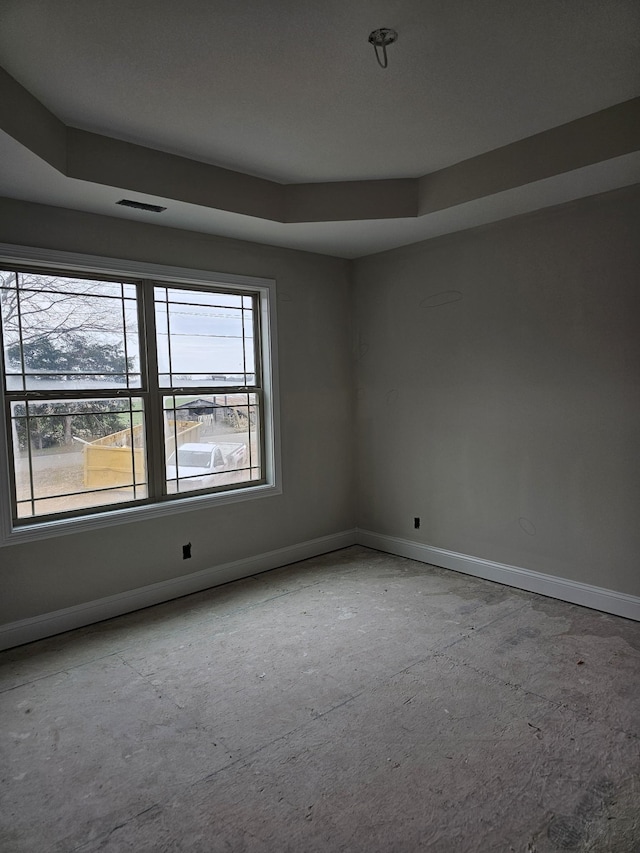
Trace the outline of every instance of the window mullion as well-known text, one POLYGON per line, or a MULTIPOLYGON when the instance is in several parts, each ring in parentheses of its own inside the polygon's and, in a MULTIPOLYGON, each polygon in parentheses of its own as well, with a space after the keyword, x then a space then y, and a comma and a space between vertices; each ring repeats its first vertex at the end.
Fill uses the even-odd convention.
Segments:
POLYGON ((145 435, 148 491, 150 499, 159 499, 165 492, 165 465, 164 434, 162 399, 159 388, 158 364, 154 294, 154 282, 145 279, 139 286, 139 305, 141 337, 141 365, 146 384, 145 403, 145 435))

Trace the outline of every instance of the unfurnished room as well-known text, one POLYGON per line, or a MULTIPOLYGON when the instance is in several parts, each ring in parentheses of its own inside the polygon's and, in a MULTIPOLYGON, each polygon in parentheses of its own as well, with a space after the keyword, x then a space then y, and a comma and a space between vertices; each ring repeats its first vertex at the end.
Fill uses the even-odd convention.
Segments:
POLYGON ((2 0, 0 11, 0 848, 5 853, 223 853, 564 853, 640 853, 640 6, 632 0, 501 2, 238 0, 2 0))

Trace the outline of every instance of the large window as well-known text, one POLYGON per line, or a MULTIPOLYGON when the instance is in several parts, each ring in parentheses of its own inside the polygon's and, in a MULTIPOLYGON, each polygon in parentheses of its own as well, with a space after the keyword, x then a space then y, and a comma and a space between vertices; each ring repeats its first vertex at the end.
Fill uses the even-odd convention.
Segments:
POLYGON ((200 274, 192 280, 167 280, 165 276, 108 275, 100 271, 84 272, 0 261, 0 299, 2 316, 3 388, 8 475, 5 485, 10 507, 10 528, 14 531, 122 510, 223 497, 273 484, 273 380, 269 352, 268 287, 261 281, 229 282, 200 274))

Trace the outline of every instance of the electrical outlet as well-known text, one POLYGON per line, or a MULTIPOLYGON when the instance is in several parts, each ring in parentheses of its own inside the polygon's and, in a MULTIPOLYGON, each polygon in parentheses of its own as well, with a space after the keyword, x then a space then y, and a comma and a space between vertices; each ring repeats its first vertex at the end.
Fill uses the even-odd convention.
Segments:
POLYGON ((190 542, 183 545, 182 548, 183 559, 187 559, 191 558, 191 544, 190 542))
POLYGON ((420 518, 418 517, 414 517, 414 527, 415 529, 419 529, 420 527, 420 518))

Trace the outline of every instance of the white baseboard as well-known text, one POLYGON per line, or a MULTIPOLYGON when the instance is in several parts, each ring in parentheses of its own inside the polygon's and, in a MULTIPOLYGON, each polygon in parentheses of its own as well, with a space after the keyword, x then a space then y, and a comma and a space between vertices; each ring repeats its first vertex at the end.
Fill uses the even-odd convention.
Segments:
POLYGON ((619 616, 640 621, 640 597, 509 565, 458 553, 411 541, 366 530, 357 529, 357 543, 378 550, 514 587, 619 616))
POLYGON ((558 599, 640 622, 640 597, 450 551, 400 538, 360 529, 349 530, 303 542, 180 577, 0 626, 0 650, 41 639, 236 580, 356 544, 558 599))
POLYGON ((104 620, 206 589, 356 544, 356 530, 347 530, 232 562, 100 599, 10 623, 0 626, 0 650, 20 645, 104 620))

